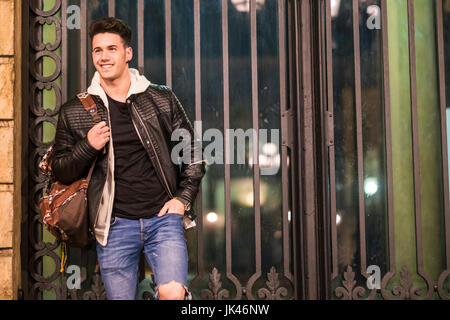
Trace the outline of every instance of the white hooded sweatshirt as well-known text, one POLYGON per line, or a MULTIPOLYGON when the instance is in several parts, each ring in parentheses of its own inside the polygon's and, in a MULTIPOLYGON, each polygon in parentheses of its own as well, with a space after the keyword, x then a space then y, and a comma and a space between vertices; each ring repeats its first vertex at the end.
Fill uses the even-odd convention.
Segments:
MULTIPOLYGON (((94 223, 95 229, 95 236, 100 245, 106 246, 108 237, 114 199, 115 182, 114 181, 114 153, 112 137, 111 135, 108 159, 108 165, 106 181, 103 190, 97 214, 97 219, 94 223)), ((151 83, 147 80, 145 76, 139 74, 138 70, 129 68, 129 70, 131 81, 131 85, 126 98, 127 98, 134 94, 145 92, 151 83)), ((109 118, 109 108, 107 96, 100 84, 100 76, 98 72, 96 72, 93 77, 90 87, 87 90, 89 94, 99 96, 102 100, 108 111, 108 120, 109 118)))

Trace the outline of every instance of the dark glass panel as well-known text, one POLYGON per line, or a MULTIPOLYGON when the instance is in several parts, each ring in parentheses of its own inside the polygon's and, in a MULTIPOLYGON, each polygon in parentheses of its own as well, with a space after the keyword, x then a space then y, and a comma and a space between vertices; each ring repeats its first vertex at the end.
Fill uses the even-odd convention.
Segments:
MULTIPOLYGON (((259 159, 261 170, 260 182, 261 186, 260 192, 261 210, 261 238, 263 274, 269 272, 271 267, 275 267, 278 273, 283 272, 283 243, 281 190, 280 145, 281 132, 280 99, 280 77, 278 23, 278 1, 267 1, 257 8, 257 36, 258 58, 258 99, 259 129, 267 132, 265 141, 259 141, 259 159), (276 134, 272 137, 271 130, 278 130, 278 140, 276 134)), ((265 136, 260 134, 260 138, 265 136)))
MULTIPOLYGON (((233 1, 228 1, 229 49, 230 115, 230 129, 252 130, 252 85, 251 52, 250 18, 249 7, 241 8, 242 1, 233 1)), ((248 148, 251 140, 246 138, 245 143, 246 158, 244 164, 237 164, 237 147, 231 155, 235 161, 230 167, 231 180, 230 184, 231 206, 232 252, 232 271, 244 285, 255 271, 255 242, 254 219, 254 199, 253 170, 248 163, 248 148)), ((229 141, 236 146, 236 142, 229 141)))
POLYGON ((371 29, 367 27, 367 21, 372 18, 381 19, 381 0, 359 1, 360 27, 361 82, 363 141, 364 173, 364 198, 366 233, 367 266, 376 265, 380 267, 382 275, 387 272, 387 220, 386 177, 386 165, 385 142, 383 88, 383 70, 382 29, 371 29))
POLYGON ((193 0, 172 0, 171 7, 172 12, 171 16, 172 26, 172 67, 173 89, 186 111, 190 119, 193 121, 195 120, 195 79, 194 56, 194 5, 193 0))
POLYGON ((165 51, 165 9, 164 0, 144 0, 144 64, 146 77, 152 82, 158 84, 166 84, 166 74, 165 51))
POLYGON ((341 274, 348 264, 355 270, 359 270, 359 252, 358 185, 355 104, 354 54, 353 39, 352 0, 343 0, 341 1, 331 1, 332 37, 333 59, 334 116, 336 195, 336 203, 339 273, 341 274))

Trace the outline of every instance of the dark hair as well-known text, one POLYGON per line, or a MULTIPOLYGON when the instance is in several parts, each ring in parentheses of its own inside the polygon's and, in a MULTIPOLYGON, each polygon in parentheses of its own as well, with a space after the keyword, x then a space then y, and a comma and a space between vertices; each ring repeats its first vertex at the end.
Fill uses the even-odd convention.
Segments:
POLYGON ((96 20, 92 22, 89 28, 89 35, 92 40, 96 34, 103 33, 111 33, 118 34, 122 39, 126 47, 129 47, 131 42, 132 36, 132 32, 129 26, 123 21, 119 19, 111 17, 105 17, 96 20))

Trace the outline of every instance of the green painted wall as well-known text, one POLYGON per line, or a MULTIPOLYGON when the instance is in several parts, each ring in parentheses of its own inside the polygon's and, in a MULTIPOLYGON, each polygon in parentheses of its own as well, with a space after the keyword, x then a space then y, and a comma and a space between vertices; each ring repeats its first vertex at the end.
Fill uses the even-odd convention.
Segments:
MULTIPOLYGON (((415 32, 417 87, 420 176, 421 187, 419 195, 421 198, 424 271, 435 283, 443 269, 444 246, 441 144, 440 119, 436 59, 435 24, 434 1, 424 0, 415 0, 415 32)), ((424 280, 417 275, 417 266, 413 168, 410 79, 407 0, 388 0, 388 23, 391 107, 392 153, 394 200, 395 246, 395 262, 397 275, 391 282, 390 287, 397 286, 400 280, 399 273, 405 265, 413 275, 414 287, 427 288, 424 280)))
POLYGON ((415 0, 415 33, 416 55, 417 86, 420 164, 423 246, 424 269, 436 283, 439 276, 445 267, 444 262, 445 253, 444 238, 442 171, 442 160, 440 120, 439 90, 437 66, 437 54, 435 24, 435 12, 434 1, 426 0, 415 0))

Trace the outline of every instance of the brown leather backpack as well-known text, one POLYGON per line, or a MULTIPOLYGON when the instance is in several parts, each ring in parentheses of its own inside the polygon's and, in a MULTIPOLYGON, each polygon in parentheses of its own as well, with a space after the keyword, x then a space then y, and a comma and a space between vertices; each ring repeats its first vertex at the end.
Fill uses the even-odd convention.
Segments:
MULTIPOLYGON (((64 254, 66 249, 66 243, 72 247, 84 248, 90 243, 88 214, 87 197, 87 190, 96 161, 92 164, 87 177, 76 181, 69 185, 65 185, 55 180, 52 168, 52 162, 54 154, 53 144, 47 151, 42 160, 39 166, 44 175, 48 177, 45 194, 40 201, 40 208, 42 221, 51 234, 55 236, 57 240, 63 241, 62 248, 64 254)), ((82 93, 77 96, 80 100, 87 111, 94 118, 94 122, 98 123, 101 119, 97 112, 96 104, 88 93, 82 93)), ((62 257, 61 270, 63 270, 64 262, 63 264, 64 257, 62 257)))

